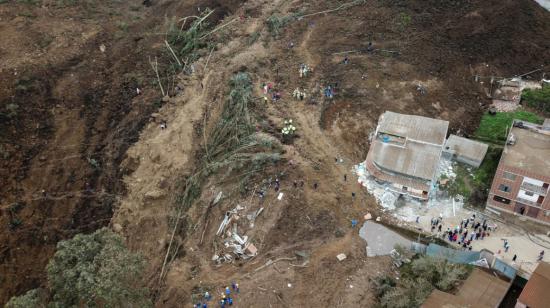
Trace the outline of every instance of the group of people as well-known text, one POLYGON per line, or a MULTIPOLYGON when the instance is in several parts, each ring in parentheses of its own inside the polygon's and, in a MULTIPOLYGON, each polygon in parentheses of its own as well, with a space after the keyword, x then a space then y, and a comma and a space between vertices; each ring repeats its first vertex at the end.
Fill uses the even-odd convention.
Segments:
MULTIPOLYGON (((237 282, 232 282, 231 287, 227 286, 224 288, 224 292, 221 294, 221 298, 219 302, 220 308, 224 308, 227 306, 232 306, 234 302, 234 298, 239 292, 239 286, 237 282)), ((208 302, 212 301, 212 296, 207 290, 203 296, 201 302, 194 304, 193 308, 208 308, 208 302)))
POLYGON ((440 217, 431 219, 431 232, 435 232, 436 228, 438 233, 441 233, 442 238, 462 246, 463 249, 472 250, 471 242, 475 240, 482 240, 487 236, 489 236, 491 231, 495 230, 497 226, 489 226, 486 219, 476 221, 476 216, 474 213, 472 216, 461 221, 460 225, 452 229, 448 227, 446 231, 442 232, 443 222, 443 218, 441 214, 440 217))

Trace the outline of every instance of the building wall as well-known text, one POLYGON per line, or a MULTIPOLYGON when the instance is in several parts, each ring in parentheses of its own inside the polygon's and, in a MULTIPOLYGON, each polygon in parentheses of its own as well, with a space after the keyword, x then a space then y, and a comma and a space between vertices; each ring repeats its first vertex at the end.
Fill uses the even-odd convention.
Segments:
POLYGON ((542 182, 550 184, 550 175, 545 176, 526 171, 519 168, 503 165, 501 162, 496 172, 489 195, 488 201, 488 205, 493 208, 519 214, 522 207, 524 208, 524 216, 542 222, 550 224, 550 187, 546 192, 540 208, 524 202, 518 202, 518 197, 524 197, 524 199, 531 200, 536 203, 539 198, 539 194, 534 193, 534 196, 525 196, 523 192, 526 191, 521 186, 525 177, 536 180, 530 182, 538 184, 542 182), (511 200, 508 204, 493 200, 495 196, 511 200), (504 172, 508 172, 516 175, 515 179, 511 180, 504 177, 504 172), (501 183, 507 186, 511 189, 507 192, 499 190, 501 183))

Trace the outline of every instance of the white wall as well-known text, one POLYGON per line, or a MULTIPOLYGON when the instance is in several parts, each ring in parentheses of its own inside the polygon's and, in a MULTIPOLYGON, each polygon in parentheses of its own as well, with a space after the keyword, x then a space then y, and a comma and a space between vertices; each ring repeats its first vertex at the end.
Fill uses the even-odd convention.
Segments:
POLYGON ((541 187, 543 186, 544 182, 543 182, 539 180, 534 179, 526 177, 524 177, 523 182, 526 183, 527 183, 541 187))
POLYGON ((533 196, 530 196, 525 194, 525 190, 520 190, 518 194, 518 197, 529 201, 536 202, 538 200, 539 196, 538 194, 533 194, 533 196))
POLYGON ((550 0, 534 0, 538 3, 543 7, 550 11, 550 0))

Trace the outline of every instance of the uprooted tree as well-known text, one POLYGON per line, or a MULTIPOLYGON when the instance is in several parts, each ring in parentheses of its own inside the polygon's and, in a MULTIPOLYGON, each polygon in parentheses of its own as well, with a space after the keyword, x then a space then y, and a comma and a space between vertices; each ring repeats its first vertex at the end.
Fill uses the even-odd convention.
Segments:
POLYGON ((11 308, 24 307, 83 307, 151 307, 147 289, 142 287, 142 275, 145 263, 141 256, 130 252, 123 243, 123 238, 106 228, 102 228, 89 235, 79 234, 69 240, 58 242, 57 250, 47 266, 48 290, 38 289, 32 290, 22 296, 12 298, 6 306, 11 308), (40 294, 46 293, 46 297, 40 294))

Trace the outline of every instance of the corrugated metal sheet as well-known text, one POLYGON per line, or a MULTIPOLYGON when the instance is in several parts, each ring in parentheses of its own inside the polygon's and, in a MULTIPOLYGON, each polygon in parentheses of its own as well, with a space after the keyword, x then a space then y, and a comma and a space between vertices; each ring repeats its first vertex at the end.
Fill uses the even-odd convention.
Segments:
POLYGON ((386 111, 379 117, 379 132, 382 132, 403 137, 414 140, 424 142, 440 145, 444 143, 449 125, 448 121, 420 116, 403 114, 386 111))
POLYGON ((485 156, 489 145, 477 141, 461 137, 451 134, 447 140, 445 144, 445 151, 452 151, 459 157, 463 157, 473 161, 481 163, 485 156))

